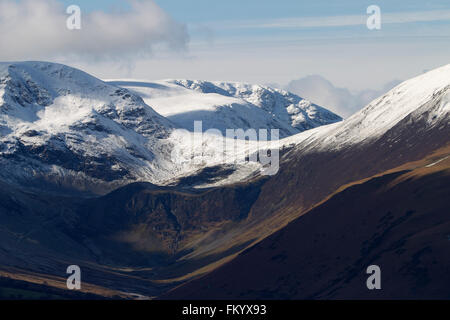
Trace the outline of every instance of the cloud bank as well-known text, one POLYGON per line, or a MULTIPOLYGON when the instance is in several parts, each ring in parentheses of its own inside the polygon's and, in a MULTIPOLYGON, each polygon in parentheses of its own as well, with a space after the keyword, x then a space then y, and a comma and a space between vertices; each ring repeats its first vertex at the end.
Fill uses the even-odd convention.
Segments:
MULTIPOLYGON (((227 28, 269 29, 286 28, 330 28, 337 27, 360 26, 365 26, 369 14, 363 11, 360 15, 322 16, 310 17, 287 18, 263 20, 252 20, 221 24, 227 28)), ((430 11, 410 12, 401 12, 393 13, 381 11, 382 23, 385 24, 402 24, 422 22, 429 22, 450 21, 450 10, 428 10, 430 11)))
POLYGON ((70 15, 66 13, 66 8, 55 0, 0 0, 0 29, 2 33, 0 40, 0 60, 18 60, 47 59, 59 56, 74 56, 107 59, 111 58, 144 57, 149 55, 155 46, 164 45, 174 49, 184 49, 189 39, 186 26, 175 21, 168 15, 152 0, 141 1, 135 0, 129 0, 131 10, 113 13, 95 12, 85 13, 81 7, 81 30, 68 30, 66 22, 70 15))
POLYGON ((285 89, 307 99, 332 111, 345 118, 346 118, 358 111, 364 107, 373 100, 385 93, 401 82, 396 80, 390 82, 385 85, 379 90, 363 90, 353 94, 348 89, 335 87, 331 82, 319 75, 311 75, 300 79, 291 81, 285 89))

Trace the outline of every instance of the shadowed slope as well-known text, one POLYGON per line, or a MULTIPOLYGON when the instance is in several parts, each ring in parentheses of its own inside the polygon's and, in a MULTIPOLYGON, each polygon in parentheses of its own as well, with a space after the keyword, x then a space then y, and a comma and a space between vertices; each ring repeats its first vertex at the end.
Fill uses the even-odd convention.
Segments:
POLYGON ((348 188, 255 246, 239 255, 236 259, 207 275, 184 285, 162 297, 179 300, 184 298, 207 299, 378 299, 432 298, 449 299, 450 294, 448 290, 450 262, 450 217, 449 213, 450 179, 450 160, 440 162, 440 167, 394 173, 373 179, 365 183, 348 188), (366 267, 374 264, 380 266, 382 271, 382 290, 369 291, 366 286, 366 267))

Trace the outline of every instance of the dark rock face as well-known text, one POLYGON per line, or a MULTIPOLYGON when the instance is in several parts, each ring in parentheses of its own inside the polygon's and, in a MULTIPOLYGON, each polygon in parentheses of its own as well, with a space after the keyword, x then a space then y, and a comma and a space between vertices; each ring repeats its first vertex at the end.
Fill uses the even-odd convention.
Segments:
MULTIPOLYGON (((44 88, 45 87, 40 86, 30 78, 26 79, 20 78, 20 77, 12 79, 11 76, 1 78, 0 83, 6 84, 6 95, 10 96, 14 102, 24 107, 29 105, 34 104, 44 107, 49 105, 53 102, 53 98, 49 91, 44 88)), ((11 68, 12 71, 16 68, 11 68)))
POLYGON ((119 236, 120 239, 144 250, 176 254, 189 242, 191 237, 197 236, 218 225, 225 222, 239 222, 246 219, 251 208, 259 194, 262 180, 253 184, 229 186, 202 191, 172 188, 168 187, 164 188, 142 183, 132 184, 103 197, 87 201, 80 209, 80 219, 84 222, 79 228, 86 234, 95 237, 110 237, 119 236))
POLYGON ((45 144, 36 146, 30 145, 26 146, 21 143, 18 144, 18 150, 12 158, 19 159, 19 158, 26 159, 26 158, 35 160, 47 165, 56 165, 68 170, 72 170, 76 172, 82 172, 87 175, 94 178, 100 179, 107 182, 125 178, 129 173, 126 169, 114 170, 112 168, 115 164, 119 164, 120 160, 109 157, 107 154, 99 154, 95 156, 88 156, 70 149, 65 142, 64 137, 54 137, 45 144))

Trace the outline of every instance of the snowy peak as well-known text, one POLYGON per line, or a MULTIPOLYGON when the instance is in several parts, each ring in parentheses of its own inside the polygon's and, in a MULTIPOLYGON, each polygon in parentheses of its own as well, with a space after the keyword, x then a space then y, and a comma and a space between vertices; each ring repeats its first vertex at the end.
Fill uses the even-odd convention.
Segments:
POLYGON ((10 103, 15 102, 23 107, 34 104, 42 106, 46 106, 51 104, 54 98, 61 95, 65 95, 73 91, 87 90, 94 92, 100 88, 107 86, 99 80, 79 70, 62 65, 50 63, 36 62, 20 62, 18 63, 0 63, 0 82, 6 98, 11 98, 13 101, 5 101, 10 103))
POLYGON ((339 116, 308 101, 286 91, 263 86, 240 83, 196 81, 188 80, 172 80, 152 82, 148 82, 125 80, 116 80, 109 83, 126 88, 138 94, 159 113, 163 115, 185 129, 192 130, 194 121, 202 121, 204 130, 213 128, 225 133, 226 129, 262 129, 280 129, 280 137, 291 136, 303 131, 343 120, 339 116))
POLYGON ((236 82, 213 82, 185 80, 173 80, 172 82, 187 88, 204 93, 214 93, 241 99, 265 111, 274 117, 289 124, 294 128, 298 129, 300 132, 324 125, 337 122, 342 120, 342 118, 328 110, 312 103, 309 101, 287 91, 270 87, 236 82))
POLYGON ((167 136, 172 127, 171 123, 145 104, 142 98, 124 89, 107 84, 79 70, 58 64, 38 62, 24 62, 9 64, 4 63, 0 64, 0 88, 1 98, 0 103, 1 125, 10 129, 14 133, 30 130, 40 132, 45 136, 65 133, 75 127, 82 128, 92 128, 97 125, 97 131, 108 132, 117 131, 119 127, 132 129, 149 138, 153 136, 160 137, 167 136))
MULTIPOLYGON (((66 122, 82 121, 87 118, 98 118, 104 116, 122 124, 130 126, 133 120, 140 130, 145 134, 145 128, 140 126, 139 122, 149 121, 160 127, 164 126, 171 127, 170 123, 145 104, 141 98, 124 89, 112 86, 79 70, 58 64, 39 62, 23 62, 11 64, 5 63, 0 64, 0 88, 1 98, 0 102, 2 114, 7 115, 13 123, 15 118, 29 123, 30 126, 48 120, 50 125, 54 127, 66 122), (51 115, 52 119, 44 119, 51 115)), ((63 125, 61 130, 67 129, 63 125)))
POLYGON ((448 120, 450 109, 450 64, 434 70, 433 70, 402 83, 391 90, 384 95, 376 99, 363 109, 345 121, 339 129, 339 134, 343 136, 348 136, 353 135, 354 141, 361 141, 365 139, 375 139, 383 134, 388 130, 410 115, 417 119, 426 113, 430 116, 429 126, 446 119, 448 124, 448 120))
POLYGON ((339 149, 353 145, 369 144, 380 139, 384 135, 395 127, 397 131, 406 131, 408 127, 415 123, 423 130, 430 130, 436 126, 441 130, 449 127, 450 115, 450 64, 405 81, 382 96, 373 101, 363 109, 347 119, 337 124, 312 130, 301 135, 292 137, 296 142, 303 145, 308 144, 312 151, 320 149, 326 150, 339 149))
POLYGON ((171 122, 158 114, 139 97, 128 90, 110 85, 83 72, 63 65, 39 62, 0 64, 0 133, 0 161, 10 168, 9 173, 3 179, 27 178, 37 176, 75 176, 104 181, 125 180, 134 180, 139 176, 149 178, 159 169, 154 169, 154 159, 159 153, 160 141, 169 137, 174 127, 171 122))
POLYGON ((371 103, 359 113, 355 115, 355 118, 364 117, 366 126, 370 123, 379 126, 387 126, 408 114, 417 110, 428 102, 436 100, 438 98, 443 98, 443 102, 448 102, 448 94, 450 87, 450 64, 445 66, 438 68, 404 82, 397 86, 387 93, 371 103))

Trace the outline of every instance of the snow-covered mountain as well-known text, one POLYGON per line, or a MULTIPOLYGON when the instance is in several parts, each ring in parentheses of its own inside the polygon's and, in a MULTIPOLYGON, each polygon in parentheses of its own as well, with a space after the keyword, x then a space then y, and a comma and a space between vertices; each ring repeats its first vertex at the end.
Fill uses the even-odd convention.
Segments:
MULTIPOLYGON (((42 180, 63 188, 86 190, 102 193, 129 182, 146 181, 158 184, 165 184, 209 166, 223 165, 224 160, 216 156, 223 144, 223 138, 210 133, 201 137, 179 129, 191 129, 195 120, 203 120, 203 129, 250 128, 279 128, 282 136, 292 135, 303 130, 341 119, 335 115, 288 93, 256 86, 223 84, 224 89, 206 82, 195 82, 197 89, 189 89, 180 84, 194 84, 189 82, 139 83, 132 87, 141 89, 139 93, 100 80, 74 68, 58 64, 41 62, 0 63, 0 162, 4 169, 0 174, 1 180, 40 187, 42 180), (209 154, 205 161, 190 161, 195 154, 209 154), (203 93, 213 89, 219 93, 203 93), (294 116, 305 121, 292 120, 294 116), (194 150, 196 144, 203 149, 194 150), (175 159, 173 155, 185 154, 175 159)), ((258 164, 235 164, 232 155, 228 161, 235 171, 242 171, 229 181, 240 180, 260 167, 258 164)), ((257 152, 258 143, 236 140, 238 153, 257 152)))
POLYGON ((0 63, 0 158, 3 168, 1 175, 4 180, 28 179, 30 177, 58 180, 58 184, 64 185, 67 178, 69 185, 78 185, 83 190, 83 184, 133 180, 140 176, 146 178, 153 177, 170 169, 164 167, 164 149, 168 143, 161 143, 169 137, 174 128, 173 124, 150 108, 140 97, 124 89, 107 84, 81 71, 63 65, 39 62, 26 62, 22 63, 0 63))
POLYGON ((123 87, 138 94, 159 113, 171 120, 181 127, 193 131, 194 121, 202 120, 203 130, 214 128, 225 134, 226 129, 267 129, 271 128, 279 129, 281 139, 319 126, 341 121, 342 118, 333 113, 298 96, 283 90, 257 85, 233 82, 215 82, 184 80, 172 80, 153 82, 147 82, 128 80, 112 80, 108 83, 123 87))
POLYGON ((86 190, 103 193, 130 182, 146 181, 161 185, 168 184, 206 168, 218 166, 230 172, 211 185, 235 182, 255 175, 262 166, 257 163, 235 163, 235 159, 264 149, 295 144, 300 152, 327 151, 367 143, 375 140, 403 121, 425 121, 429 127, 448 125, 450 65, 440 68, 403 83, 370 104, 364 109, 345 121, 334 123, 340 117, 297 96, 281 90, 236 83, 215 83, 198 81, 176 80, 153 82, 114 81, 107 83, 78 70, 63 65, 40 62, 0 63, 0 162, 3 168, 0 174, 1 181, 40 186, 41 180, 62 188, 86 190), (203 120, 203 130, 211 128, 223 130, 229 128, 281 128, 282 141, 262 145, 256 141, 235 140, 237 154, 226 155, 224 159, 219 156, 224 142, 222 137, 212 134, 200 136, 179 129, 192 129, 194 120, 203 120), (192 161, 199 153, 203 161, 192 161))
MULTIPOLYGON (((403 128, 422 121, 424 125, 423 130, 430 130, 434 128, 440 130, 448 128, 450 119, 450 64, 433 70, 402 83, 380 97, 374 100, 364 108, 352 116, 342 122, 308 131, 290 138, 297 143, 301 144, 302 148, 308 146, 308 149, 321 150, 333 150, 346 148, 356 145, 366 145, 376 141, 395 127, 401 124, 403 128)), ((387 142, 393 145, 399 142, 395 138, 387 142)))

